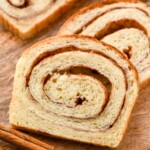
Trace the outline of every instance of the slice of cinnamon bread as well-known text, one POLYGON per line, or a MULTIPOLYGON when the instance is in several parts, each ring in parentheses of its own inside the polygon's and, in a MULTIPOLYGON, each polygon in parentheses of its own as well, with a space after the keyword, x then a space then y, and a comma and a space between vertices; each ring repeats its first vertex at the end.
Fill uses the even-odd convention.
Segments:
POLYGON ((99 41, 93 38, 76 35, 72 35, 70 36, 65 36, 50 38, 40 42, 27 49, 20 58, 17 64, 13 87, 12 102, 11 100, 9 115, 10 123, 16 127, 40 132, 50 135, 58 137, 102 146, 117 147, 121 141, 125 132, 129 119, 132 110, 138 94, 138 79, 136 70, 127 58, 115 48, 109 45, 99 41))
POLYGON ((1 23, 14 33, 23 39, 24 39, 28 38, 32 36, 36 33, 40 31, 44 28, 48 26, 48 24, 52 22, 61 15, 62 15, 62 13, 68 10, 76 0, 0 0, 0 18, 1 23))

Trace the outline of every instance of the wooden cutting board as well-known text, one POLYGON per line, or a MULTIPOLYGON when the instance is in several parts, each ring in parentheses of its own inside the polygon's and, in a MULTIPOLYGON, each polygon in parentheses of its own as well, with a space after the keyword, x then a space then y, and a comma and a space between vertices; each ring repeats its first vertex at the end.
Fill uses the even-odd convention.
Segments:
MULTIPOLYGON (((22 53, 26 48, 39 41, 48 37, 55 35, 58 30, 68 17, 70 17, 73 13, 78 11, 82 7, 98 1, 99 0, 86 0, 85 2, 74 5, 73 9, 60 18, 54 23, 49 25, 49 28, 36 36, 36 37, 29 40, 22 40, 15 36, 5 29, 0 24, 0 61, 1 59, 0 66, 0 94, 1 92, 0 101, 0 123, 4 124, 9 125, 8 116, 8 109, 11 98, 12 87, 14 71, 15 71, 15 66, 18 59, 22 53)), ((150 150, 150 85, 144 89, 140 91, 140 95, 136 105, 132 113, 131 120, 126 134, 120 146, 115 150, 150 150)), ((69 141, 52 138, 44 137, 45 136, 33 135, 42 140, 55 146, 55 150, 109 150, 109 148, 96 147, 96 146, 69 141)), ((6 149, 18 149, 13 146, 0 140, 0 144, 6 149)))

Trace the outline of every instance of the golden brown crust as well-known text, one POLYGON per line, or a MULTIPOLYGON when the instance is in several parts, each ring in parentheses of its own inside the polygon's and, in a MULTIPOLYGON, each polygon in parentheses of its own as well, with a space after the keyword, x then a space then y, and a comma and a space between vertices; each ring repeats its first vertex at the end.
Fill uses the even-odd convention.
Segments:
POLYGON ((150 78, 146 80, 141 84, 143 85, 140 85, 140 88, 141 90, 147 87, 148 86, 150 86, 150 78))
POLYGON ((104 0, 100 2, 98 2, 96 3, 86 7, 82 9, 78 12, 71 16, 63 25, 59 30, 57 33, 57 35, 61 35, 60 34, 63 30, 64 29, 65 29, 67 24, 70 22, 71 22, 77 17, 80 15, 85 13, 86 12, 98 7, 102 7, 106 5, 113 4, 113 3, 126 2, 139 3, 144 4, 144 3, 138 0, 104 0))
MULTIPOLYGON (((94 42, 99 43, 99 41, 95 38, 89 36, 81 35, 74 34, 70 35, 60 35, 48 38, 44 40, 40 41, 37 43, 26 49, 22 55, 25 55, 29 53, 29 51, 33 51, 31 50, 38 46, 43 45, 45 43, 52 41, 53 39, 62 38, 66 38, 71 37, 87 39, 93 40, 94 42)), ((134 70, 136 79, 138 80, 138 75, 137 71, 135 67, 127 58, 128 57, 124 57, 126 56, 121 53, 123 52, 121 52, 117 49, 111 45, 108 44, 102 41, 100 42, 104 44, 103 45, 109 46, 110 49, 112 49, 118 53, 119 53, 120 57, 124 59, 132 66, 132 70, 134 70)))
POLYGON ((108 145, 104 145, 100 144, 102 145, 96 143, 84 142, 80 140, 81 141, 78 140, 66 138, 67 137, 53 135, 40 130, 36 130, 34 129, 21 126, 19 126, 11 124, 12 128, 17 129, 23 131, 27 131, 38 134, 45 136, 48 136, 49 138, 49 136, 60 139, 65 140, 70 140, 71 141, 84 143, 88 144, 92 144, 93 145, 106 147, 108 145))

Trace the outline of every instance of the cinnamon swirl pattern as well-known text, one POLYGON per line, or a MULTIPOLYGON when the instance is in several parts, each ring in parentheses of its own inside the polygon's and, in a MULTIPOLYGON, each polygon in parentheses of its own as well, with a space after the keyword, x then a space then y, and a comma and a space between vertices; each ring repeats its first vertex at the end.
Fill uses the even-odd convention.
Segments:
POLYGON ((136 1, 129 2, 125 1, 114 2, 108 1, 110 2, 99 3, 95 4, 84 9, 70 18, 62 27, 58 33, 58 35, 80 34, 89 36, 94 37, 105 42, 114 46, 125 54, 135 66, 139 74, 140 87, 142 87, 149 83, 150 79, 150 12, 146 5, 140 2, 136 1))
POLYGON ((1 22, 9 29, 20 37, 24 39, 28 38, 32 36, 36 33, 40 31, 44 28, 51 22, 52 22, 65 11, 69 9, 76 0, 0 0, 0 12, 1 22))
POLYGON ((13 97, 10 106, 10 123, 18 127, 20 127, 49 134, 57 137, 105 146, 116 147, 120 142, 127 126, 128 120, 138 94, 138 88, 137 73, 133 66, 123 54, 116 49, 104 43, 94 39, 82 36, 75 35, 69 36, 54 37, 44 40, 28 49, 24 53, 18 61, 14 80, 13 97))

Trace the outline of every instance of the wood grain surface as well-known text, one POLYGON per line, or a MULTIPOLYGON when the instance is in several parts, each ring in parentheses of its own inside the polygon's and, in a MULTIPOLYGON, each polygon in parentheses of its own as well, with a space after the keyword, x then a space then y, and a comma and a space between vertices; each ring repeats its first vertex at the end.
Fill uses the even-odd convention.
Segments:
MULTIPOLYGON (((4 124, 9 125, 8 116, 8 110, 11 97, 13 77, 15 70, 15 66, 18 59, 26 48, 39 41, 48 37, 55 35, 58 30, 68 17, 70 17, 73 13, 78 11, 82 7, 98 1, 100 0, 85 0, 87 1, 77 3, 79 4, 74 5, 73 9, 60 18, 54 23, 49 25, 49 28, 44 31, 40 33, 34 38, 27 40, 22 40, 12 34, 8 31, 1 25, 0 26, 0 82, 0 94, 1 92, 0 101, 0 123, 4 124)), ((141 90, 139 98, 134 109, 132 113, 131 118, 127 132, 120 146, 115 150, 150 150, 150 86, 145 87, 147 88, 141 90)), ((91 145, 85 144, 69 141, 52 138, 38 135, 32 135, 52 145, 54 145, 56 150, 109 150, 109 148, 98 147, 91 145)), ((0 146, 7 150, 14 150, 19 149, 14 146, 4 142, 5 141, 0 141, 0 146)))

